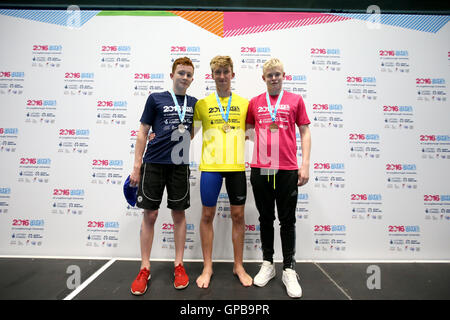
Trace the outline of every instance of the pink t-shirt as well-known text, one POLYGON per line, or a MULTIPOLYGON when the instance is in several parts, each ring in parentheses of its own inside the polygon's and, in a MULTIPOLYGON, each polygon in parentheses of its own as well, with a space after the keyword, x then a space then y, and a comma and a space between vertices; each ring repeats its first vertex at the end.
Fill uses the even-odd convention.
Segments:
MULTIPOLYGON (((277 132, 271 132, 269 127, 272 122, 271 116, 268 110, 266 98, 266 93, 261 94, 251 99, 248 109, 246 122, 255 125, 255 130, 256 138, 254 143, 253 156, 251 167, 258 168, 266 168, 286 170, 294 170, 298 169, 297 154, 296 126, 306 125, 310 123, 302 96, 285 91, 278 107, 275 122, 278 126, 277 132)), ((279 95, 275 96, 270 96, 270 100, 272 108, 272 113, 279 95)))

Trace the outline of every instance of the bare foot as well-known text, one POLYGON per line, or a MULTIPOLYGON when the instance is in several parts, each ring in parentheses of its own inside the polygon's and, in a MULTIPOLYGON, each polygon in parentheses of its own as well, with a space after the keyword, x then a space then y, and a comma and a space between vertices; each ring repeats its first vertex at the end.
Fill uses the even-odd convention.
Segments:
POLYGON ((202 274, 198 277, 196 281, 199 288, 208 288, 210 281, 211 278, 213 273, 211 269, 205 269, 204 267, 202 274))
POLYGON ((247 274, 245 270, 242 266, 238 267, 233 268, 233 273, 238 276, 239 279, 241 283, 244 287, 248 287, 252 285, 253 281, 253 280, 250 275, 247 274))

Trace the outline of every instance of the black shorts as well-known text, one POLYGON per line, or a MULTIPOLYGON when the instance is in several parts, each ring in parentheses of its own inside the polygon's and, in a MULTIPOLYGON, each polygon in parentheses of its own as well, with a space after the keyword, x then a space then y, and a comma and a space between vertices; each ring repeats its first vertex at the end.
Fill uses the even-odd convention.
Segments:
POLYGON ((138 190, 137 207, 149 210, 155 210, 159 209, 163 197, 164 189, 167 188, 167 208, 174 210, 184 210, 190 207, 190 185, 189 180, 190 172, 189 165, 160 164, 148 163, 143 163, 141 170, 141 178, 138 190))

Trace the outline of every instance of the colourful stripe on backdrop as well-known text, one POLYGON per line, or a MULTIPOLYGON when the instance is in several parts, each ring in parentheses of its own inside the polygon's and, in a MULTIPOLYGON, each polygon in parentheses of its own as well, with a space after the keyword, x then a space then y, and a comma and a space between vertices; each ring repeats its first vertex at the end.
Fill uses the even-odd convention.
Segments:
POLYGON ((425 32, 436 33, 450 21, 450 16, 379 14, 345 14, 302 13, 264 12, 232 12, 210 11, 101 11, 41 10, 6 10, 0 10, 0 15, 8 16, 63 26, 76 27, 81 27, 95 16, 178 16, 222 38, 239 36, 249 34, 301 27, 306 26, 344 21, 353 19, 358 20, 425 32))
POLYGON ((362 20, 401 28, 420 31, 434 33, 438 32, 441 28, 445 26, 450 19, 450 16, 428 15, 409 15, 387 14, 333 14, 337 16, 345 17, 358 20, 362 20))
POLYGON ((217 11, 170 11, 173 13, 192 23, 193 23, 214 34, 220 37, 223 37, 224 29, 224 13, 217 11))
POLYGON ((231 12, 225 13, 224 26, 224 37, 230 37, 243 35, 247 34, 267 32, 269 31, 301 27, 311 25, 336 22, 340 21, 349 20, 350 18, 318 13, 274 13, 248 12, 231 12))
POLYGON ((75 27, 80 28, 91 19, 97 15, 101 11, 92 11, 70 10, 0 10, 0 15, 2 15, 30 20, 40 22, 58 25, 62 26, 75 27))

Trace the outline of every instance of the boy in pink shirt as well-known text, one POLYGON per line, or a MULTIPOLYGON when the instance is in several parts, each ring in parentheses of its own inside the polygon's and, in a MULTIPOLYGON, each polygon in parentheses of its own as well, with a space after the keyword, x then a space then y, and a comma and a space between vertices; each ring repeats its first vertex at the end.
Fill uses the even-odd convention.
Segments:
POLYGON ((277 206, 283 255, 283 273, 282 280, 285 285, 289 296, 295 298, 301 297, 302 291, 297 280, 298 276, 295 270, 295 244, 296 232, 295 225, 296 221, 295 214, 297 202, 298 187, 307 183, 309 179, 309 168, 311 141, 309 126, 310 121, 307 115, 305 105, 301 96, 283 90, 282 85, 285 75, 282 62, 274 58, 267 61, 263 67, 263 78, 267 87, 267 92, 253 98, 250 102, 246 121, 249 128, 255 128, 253 158, 251 164, 251 180, 256 206, 259 213, 260 229, 263 257, 263 264, 259 272, 254 279, 254 284, 261 287, 267 284, 269 280, 275 277, 275 268, 273 263, 274 245, 274 237, 275 203, 277 206), (301 138, 302 162, 299 169, 297 161, 296 124, 299 128, 301 138))

